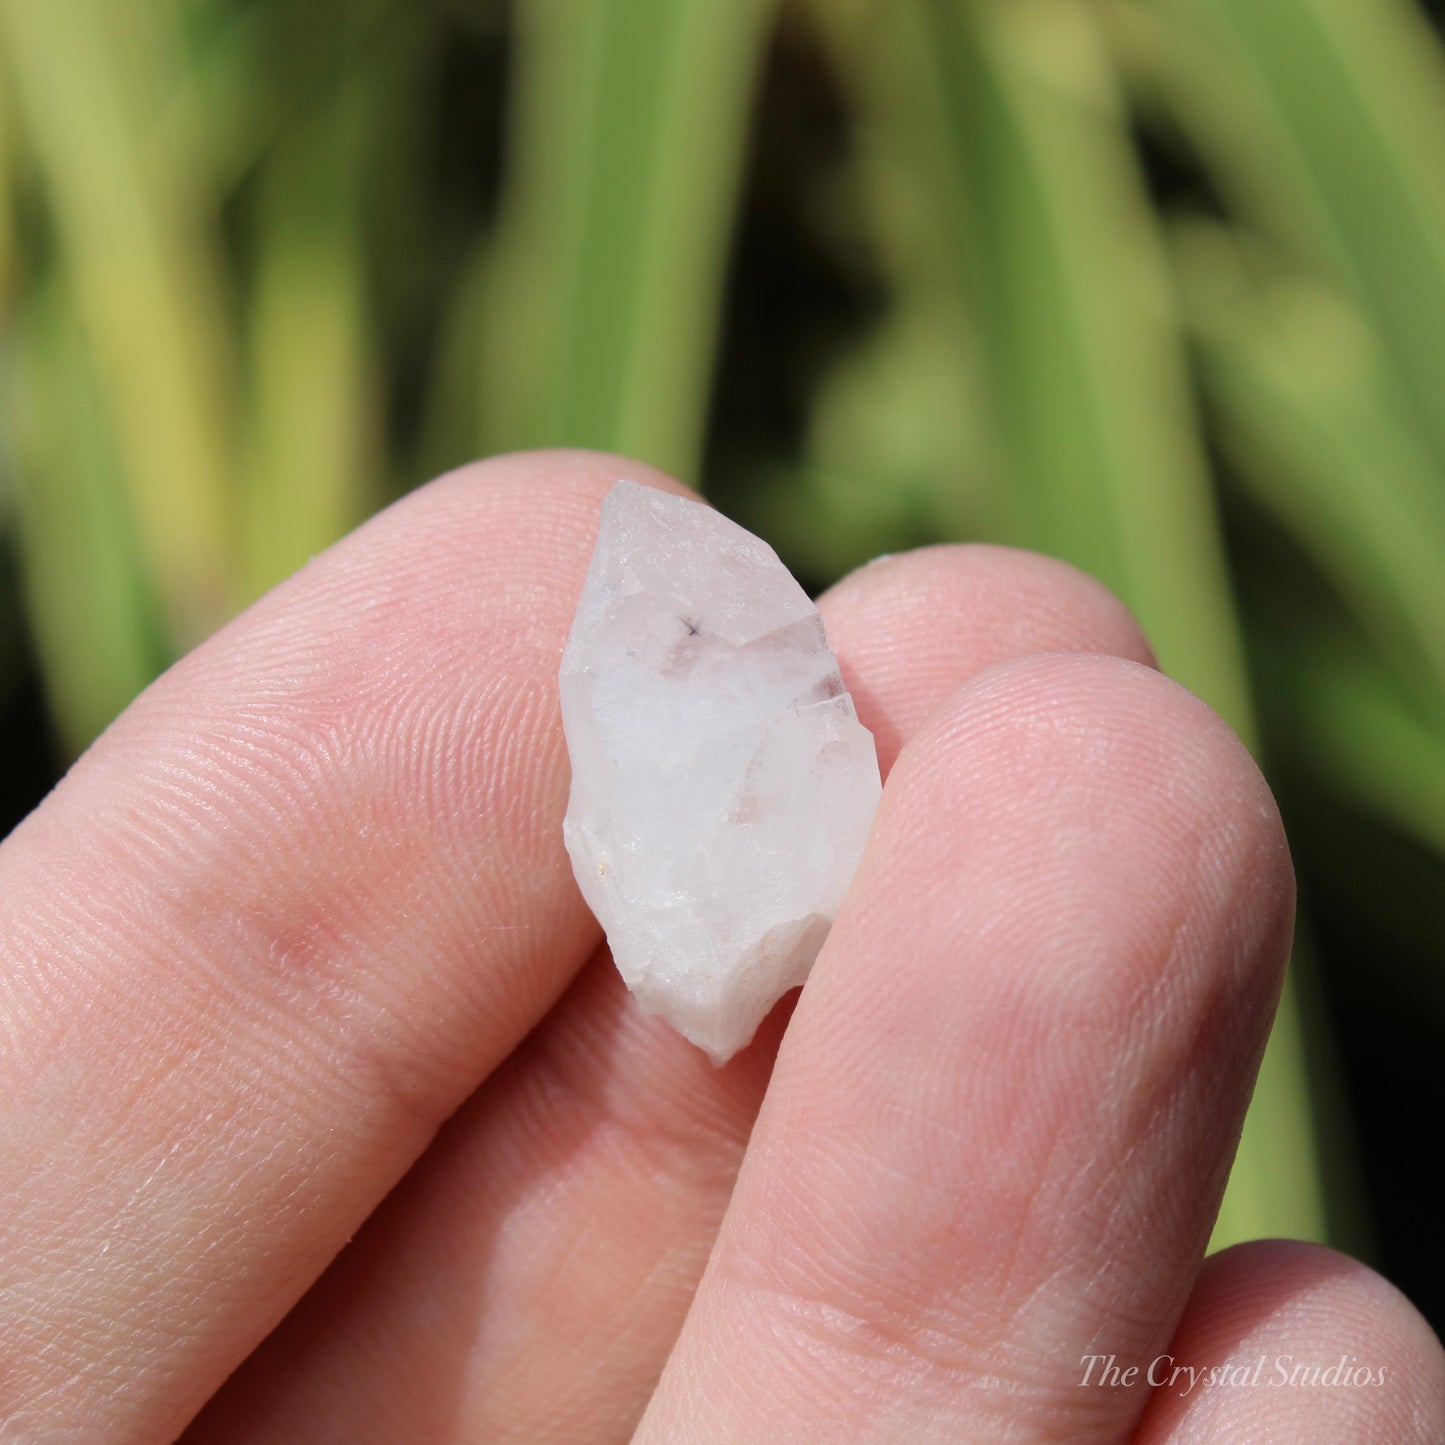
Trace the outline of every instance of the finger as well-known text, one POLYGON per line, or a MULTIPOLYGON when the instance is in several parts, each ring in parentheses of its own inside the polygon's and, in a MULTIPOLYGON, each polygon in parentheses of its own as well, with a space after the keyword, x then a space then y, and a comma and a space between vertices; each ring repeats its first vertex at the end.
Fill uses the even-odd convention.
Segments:
POLYGON ((1117 1440, 1143 1403, 1124 1392, 1079 1390, 1077 1363, 1103 1344, 1123 1358, 1165 1348, 1210 1230, 1277 994, 1291 915, 1291 874, 1276 811, 1245 750, 1202 704, 1156 673, 1106 657, 1047 657, 1000 665, 963 688, 907 743, 891 778, 858 876, 791 1022, 715 1251, 637 1439, 1117 1440))
MULTIPOLYGON (((425 1158, 301 1306, 196 1423, 195 1442, 264 1438, 356 1441, 486 1439, 602 1441, 625 1438, 635 1425, 680 1326, 725 1209, 787 1010, 776 1012, 753 1047, 720 1071, 661 1021, 638 1012, 604 949, 525 1045, 449 1125, 425 1158)), ((980 669, 1019 650, 1076 647, 1147 658, 1148 649, 1133 619, 1099 584, 1049 558, 992 547, 939 547, 867 566, 819 602, 862 720, 878 737, 885 772, 904 737, 945 692, 980 669)))
POLYGON ((558 453, 500 459, 442 480, 392 508, 291 579, 162 678, 105 735, 0 854, 0 1083, 5 1097, 3 1236, 5 1347, 0 1413, 22 1437, 99 1440, 168 1439, 283 1315, 427 1143, 439 1124, 547 1009, 595 944, 596 928, 577 898, 559 838, 568 780, 554 693, 557 661, 588 556, 598 501, 623 465, 612 457, 558 453))
POLYGON ((1306 1440, 1323 1445, 1378 1441, 1399 1445, 1431 1445, 1445 1438, 1445 1352, 1424 1319, 1396 1289, 1362 1264, 1322 1247, 1278 1239, 1237 1246, 1208 1259, 1168 1352, 1139 1364, 1137 1378, 1150 1397, 1135 1445, 1180 1445, 1193 1441, 1306 1440))
POLYGON ((1107 588, 1086 574, 1056 559, 1001 546, 973 544, 936 546, 881 558, 865 566, 820 601, 831 641, 851 670, 850 685, 877 743, 885 776, 904 742, 942 698, 971 677, 993 664, 1035 653, 1062 652, 1102 653, 1155 666, 1154 656, 1134 616, 1107 588))

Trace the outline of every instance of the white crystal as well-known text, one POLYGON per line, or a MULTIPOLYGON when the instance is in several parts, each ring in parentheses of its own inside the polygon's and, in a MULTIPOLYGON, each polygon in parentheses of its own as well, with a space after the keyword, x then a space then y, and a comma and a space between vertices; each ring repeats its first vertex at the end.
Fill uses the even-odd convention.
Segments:
POLYGON ((620 974, 643 1008, 662 1015, 720 1064, 748 1043, 775 1001, 806 977, 854 873, 880 796, 879 774, 873 737, 858 721, 815 606, 768 546, 706 505, 621 480, 604 500, 600 531, 560 669, 561 707, 573 778, 563 833, 579 887, 604 928, 620 974))

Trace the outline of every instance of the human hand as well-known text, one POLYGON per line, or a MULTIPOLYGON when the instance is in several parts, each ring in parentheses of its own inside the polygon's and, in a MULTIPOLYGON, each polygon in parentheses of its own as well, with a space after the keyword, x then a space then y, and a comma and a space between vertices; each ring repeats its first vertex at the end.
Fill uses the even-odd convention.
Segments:
POLYGON ((781 1042, 784 1011, 724 1070, 631 1003, 576 892, 560 840, 568 777, 555 700, 556 667, 606 488, 619 474, 673 486, 644 468, 589 454, 539 454, 486 462, 410 496, 276 590, 147 690, 0 851, 0 1083, 4 1100, 2 1441, 132 1442, 192 1441, 639 1441, 1434 1440, 1445 1438, 1445 1362, 1429 1328, 1389 1284, 1330 1251, 1273 1242, 1200 1263, 1279 988, 1293 908, 1290 863, 1269 791, 1236 739, 1203 705, 1154 671, 1137 625, 1101 587, 1057 562, 994 548, 942 547, 865 567, 820 603, 856 702, 891 775, 861 872, 781 1042), (1166 1355, 1184 1369, 1290 1359, 1326 1368, 1346 1354, 1385 1378, 1376 1386, 1149 1386, 1141 1376, 1166 1355), (1141 1374, 1081 1383, 1099 1354, 1141 1374))

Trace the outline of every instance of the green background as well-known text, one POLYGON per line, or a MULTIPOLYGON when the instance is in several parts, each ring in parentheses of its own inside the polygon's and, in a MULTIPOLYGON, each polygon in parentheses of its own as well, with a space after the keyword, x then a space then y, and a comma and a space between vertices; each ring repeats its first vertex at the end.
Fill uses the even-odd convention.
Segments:
POLYGON ((1409 0, 375 0, 0 0, 0 728, 7 823, 167 662, 392 496, 467 458, 524 445, 583 444, 634 454, 683 476, 768 539, 815 590, 874 553, 942 539, 986 538, 1050 551, 1097 573, 1138 612, 1165 666, 1231 720, 1258 755, 1283 801, 1304 889, 1296 964, 1220 1222, 1219 1241, 1276 1233, 1332 1240, 1380 1264, 1442 1325, 1445 1274, 1436 1240, 1445 1032, 1445 111, 1445 62, 1430 16, 1409 0))

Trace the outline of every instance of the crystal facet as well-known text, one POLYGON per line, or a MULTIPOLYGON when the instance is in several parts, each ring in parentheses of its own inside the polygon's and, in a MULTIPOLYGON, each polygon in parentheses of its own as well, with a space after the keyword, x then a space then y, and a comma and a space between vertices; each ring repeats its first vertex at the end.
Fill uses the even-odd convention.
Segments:
POLYGON ((602 924, 621 975, 644 1009, 660 1014, 720 1064, 746 1045, 775 1001, 806 977, 857 865, 881 792, 874 740, 858 721, 816 608, 768 546, 706 505, 623 480, 605 498, 599 535, 561 665, 561 707, 573 776, 563 834, 581 892, 602 924))

